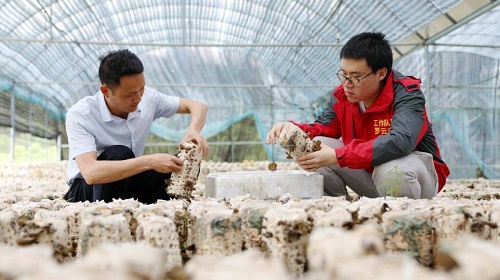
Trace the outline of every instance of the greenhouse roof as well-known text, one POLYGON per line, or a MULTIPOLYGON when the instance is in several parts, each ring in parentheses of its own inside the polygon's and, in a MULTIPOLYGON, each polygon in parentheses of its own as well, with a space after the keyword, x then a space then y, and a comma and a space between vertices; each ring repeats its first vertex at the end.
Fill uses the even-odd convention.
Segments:
POLYGON ((128 48, 141 58, 145 66, 147 84, 163 92, 204 101, 210 106, 245 106, 249 108, 272 105, 277 107, 298 106, 310 103, 332 88, 337 81, 333 74, 339 66, 338 55, 341 47, 351 36, 364 31, 377 31, 385 33, 393 45, 396 58, 427 45, 467 52, 478 46, 484 47, 480 53, 499 59, 500 11, 497 1, 478 0, 374 1, 343 0, 325 1, 291 0, 285 1, 211 0, 170 1, 154 0, 135 1, 65 0, 32 0, 10 1, 2 0, 0 7, 0 89, 11 91, 28 100, 38 104, 60 116, 79 99, 97 92, 99 84, 97 70, 100 56, 112 50, 128 48))

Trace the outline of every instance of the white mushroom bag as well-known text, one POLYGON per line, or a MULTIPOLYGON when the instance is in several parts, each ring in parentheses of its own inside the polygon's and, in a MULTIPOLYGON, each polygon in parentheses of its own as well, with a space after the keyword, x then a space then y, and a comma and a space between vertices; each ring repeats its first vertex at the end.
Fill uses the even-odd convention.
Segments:
POLYGON ((303 131, 297 126, 292 123, 287 123, 282 130, 279 137, 279 141, 280 145, 284 148, 287 155, 288 155, 288 159, 295 159, 301 156, 320 150, 321 141, 317 140, 314 141, 310 139, 308 134, 303 131))
POLYGON ((181 171, 177 173, 173 172, 170 179, 167 182, 167 186, 166 190, 167 194, 176 198, 183 198, 190 199, 199 175, 201 160, 202 162, 202 152, 197 150, 198 144, 194 139, 192 139, 179 145, 179 152, 177 157, 183 160, 184 164, 181 171))

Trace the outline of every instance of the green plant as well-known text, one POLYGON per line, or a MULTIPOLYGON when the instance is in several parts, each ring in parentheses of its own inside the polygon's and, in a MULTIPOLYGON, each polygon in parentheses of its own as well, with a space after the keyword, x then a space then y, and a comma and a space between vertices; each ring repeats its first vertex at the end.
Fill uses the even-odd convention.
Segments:
POLYGON ((475 192, 471 195, 471 199, 474 200, 479 200, 480 196, 479 192, 475 191, 477 192, 475 192))
POLYGON ((403 184, 401 180, 404 175, 403 172, 399 171, 397 165, 394 165, 394 168, 386 172, 389 176, 385 182, 385 186, 387 191, 387 195, 388 195, 394 198, 398 197, 399 190, 402 185, 403 184))

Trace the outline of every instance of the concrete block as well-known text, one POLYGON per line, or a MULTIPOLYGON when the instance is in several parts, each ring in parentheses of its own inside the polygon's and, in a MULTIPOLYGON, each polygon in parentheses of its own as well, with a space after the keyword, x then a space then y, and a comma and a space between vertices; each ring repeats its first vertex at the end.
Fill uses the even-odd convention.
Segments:
POLYGON ((206 197, 223 198, 232 198, 238 196, 243 196, 249 194, 251 198, 269 200, 275 200, 280 196, 287 193, 305 199, 320 199, 323 195, 323 176, 318 173, 299 170, 280 170, 278 171, 242 171, 222 173, 212 173, 207 176, 205 193, 206 197))

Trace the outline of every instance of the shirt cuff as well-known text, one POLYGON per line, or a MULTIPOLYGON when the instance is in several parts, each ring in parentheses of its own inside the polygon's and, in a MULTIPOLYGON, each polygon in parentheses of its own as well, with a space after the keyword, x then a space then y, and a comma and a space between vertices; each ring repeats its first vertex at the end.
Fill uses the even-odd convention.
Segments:
POLYGON ((336 147, 335 151, 337 159, 339 166, 344 167, 345 165, 342 160, 345 154, 345 146, 337 148, 336 147))

